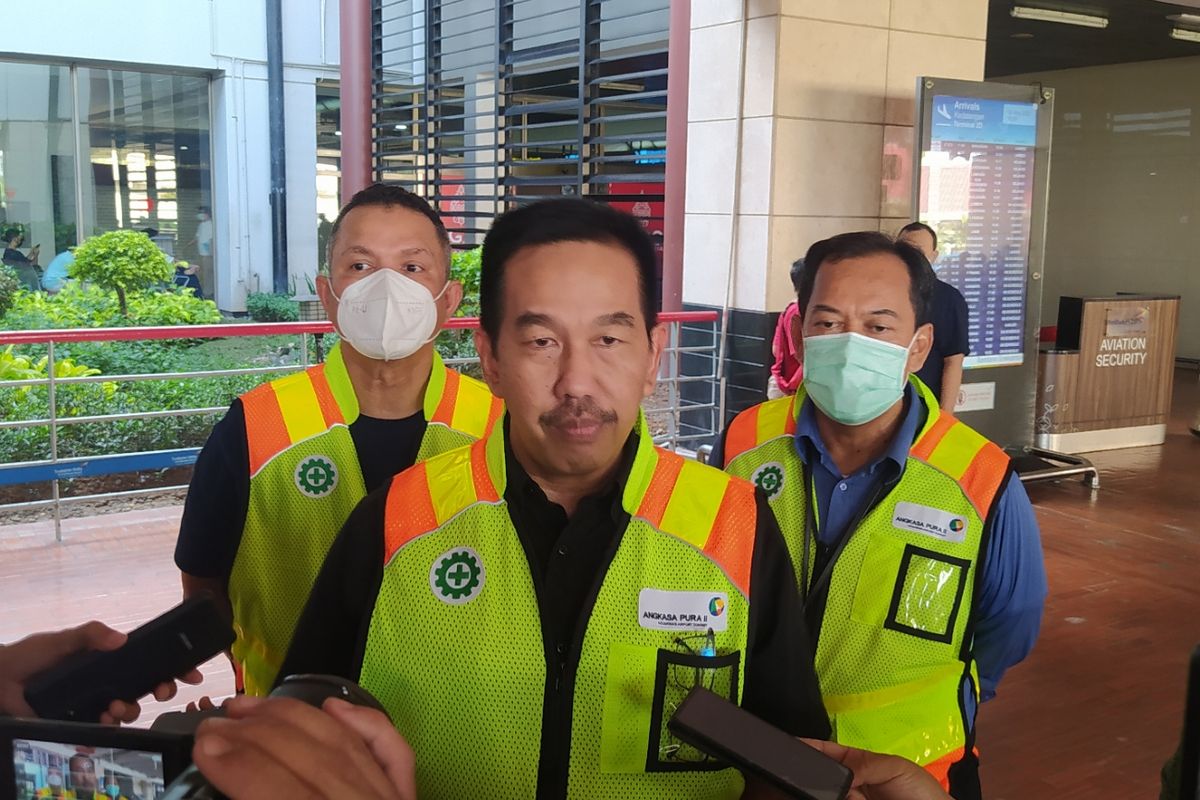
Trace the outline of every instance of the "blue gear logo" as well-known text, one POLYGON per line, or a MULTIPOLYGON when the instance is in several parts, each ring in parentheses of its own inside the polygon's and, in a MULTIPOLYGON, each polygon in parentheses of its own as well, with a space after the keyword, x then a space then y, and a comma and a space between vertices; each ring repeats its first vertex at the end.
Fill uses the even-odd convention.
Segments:
POLYGON ((782 490, 784 482, 784 472, 782 464, 771 462, 761 466, 752 476, 752 481, 758 488, 762 489, 769 499, 773 498, 782 490))
POLYGON ((445 552, 434 560, 430 573, 430 586, 435 596, 443 602, 452 605, 462 605, 474 599, 481 592, 485 579, 485 572, 482 560, 472 548, 461 547, 445 552))
POLYGON ((302 460, 295 471, 295 482, 297 487, 303 495, 312 498, 324 497, 333 491, 338 481, 338 472, 331 458, 320 455, 316 455, 302 460))

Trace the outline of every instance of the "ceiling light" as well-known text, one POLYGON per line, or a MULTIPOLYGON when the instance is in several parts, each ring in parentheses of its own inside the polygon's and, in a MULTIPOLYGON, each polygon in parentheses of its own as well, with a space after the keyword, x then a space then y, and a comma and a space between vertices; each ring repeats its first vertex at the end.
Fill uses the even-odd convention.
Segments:
POLYGON ((1016 39, 1020 39, 1025 40, 1034 38, 1034 34, 1027 32, 1018 32, 1010 35, 1010 38, 1016 39))
POLYGON ((340 137, 342 134, 343 133, 339 130, 335 130, 334 135, 340 137))
POLYGON ((1167 19, 1177 24, 1189 27, 1195 27, 1200 28, 1200 14, 1182 14, 1168 15, 1167 19))
POLYGON ((1171 38, 1182 41, 1200 43, 1200 31, 1176 27, 1172 29, 1170 34, 1171 38))
POLYGON ((408 125, 404 124, 395 124, 394 129, 399 131, 403 131, 408 129, 408 125))
POLYGON ((1011 12, 1011 17, 1019 19, 1061 23, 1085 27, 1103 29, 1108 27, 1109 20, 1104 17, 1086 14, 1020 6, 1015 6, 1011 12))

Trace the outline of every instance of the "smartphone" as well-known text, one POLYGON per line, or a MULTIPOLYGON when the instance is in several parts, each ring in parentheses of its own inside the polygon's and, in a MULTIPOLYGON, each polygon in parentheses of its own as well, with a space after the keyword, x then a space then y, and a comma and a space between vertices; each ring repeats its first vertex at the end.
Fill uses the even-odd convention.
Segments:
POLYGON ((115 651, 84 653, 32 678, 26 688, 25 699, 42 719, 96 723, 113 700, 132 702, 152 692, 155 687, 178 677, 227 649, 235 639, 231 625, 210 595, 203 593, 186 600, 180 605, 131 632, 126 643, 115 651))
POLYGON ((1189 670, 1187 694, 1180 759, 1181 771, 1181 790, 1179 796, 1180 800, 1200 800, 1200 646, 1192 652, 1189 670))
POLYGON ((119 727, 55 721, 0 718, 0 800, 25 800, 36 797, 66 797, 90 798, 105 794, 107 786, 117 785, 119 797, 159 797, 167 786, 191 763, 192 738, 119 727))
POLYGON ((702 687, 696 687, 690 692, 668 723, 668 729, 681 740, 714 757, 725 761, 765 780, 789 796, 806 800, 844 800, 849 791, 853 777, 851 770, 801 741, 702 687))

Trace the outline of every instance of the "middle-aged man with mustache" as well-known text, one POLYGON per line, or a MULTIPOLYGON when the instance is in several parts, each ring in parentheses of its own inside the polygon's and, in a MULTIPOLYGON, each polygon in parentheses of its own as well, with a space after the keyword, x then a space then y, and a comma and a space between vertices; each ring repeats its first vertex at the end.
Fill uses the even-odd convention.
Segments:
POLYGON ((483 244, 480 330, 476 340, 488 386, 507 403, 503 423, 482 441, 411 468, 365 499, 353 512, 325 562, 280 674, 321 671, 357 680, 379 699, 417 754, 417 785, 422 798, 736 798, 743 795, 744 777, 673 738, 664 724, 692 687, 703 684, 793 734, 822 738, 829 734, 787 549, 765 499, 750 483, 654 447, 639 406, 654 387, 666 333, 656 322, 654 246, 635 218, 581 199, 536 203, 499 217, 483 244))

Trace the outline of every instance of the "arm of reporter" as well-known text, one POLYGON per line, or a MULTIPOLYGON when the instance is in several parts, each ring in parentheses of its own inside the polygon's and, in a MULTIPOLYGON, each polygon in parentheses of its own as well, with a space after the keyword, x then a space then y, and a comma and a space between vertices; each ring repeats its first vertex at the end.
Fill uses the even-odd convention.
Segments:
MULTIPOLYGON (((126 643, 126 634, 118 632, 99 622, 93 621, 77 627, 56 632, 34 634, 10 645, 0 646, 0 713, 21 716, 36 716, 24 698, 25 688, 31 678, 73 656, 92 650, 107 651, 114 650, 126 643)), ((108 724, 135 721, 141 712, 139 704, 117 701, 113 702, 101 719, 108 724)), ((159 701, 170 699, 176 693, 176 684, 172 682, 158 686, 152 695, 159 701)), ((188 683, 198 683, 203 679, 198 671, 193 670, 179 679, 188 683)))
POLYGON ((215 787, 233 800, 254 800, 298 796, 334 799, 352 797, 367 800, 415 800, 414 754, 384 713, 331 698, 320 710, 293 699, 237 697, 225 705, 229 718, 206 720, 198 729, 193 753, 194 763, 215 787))

